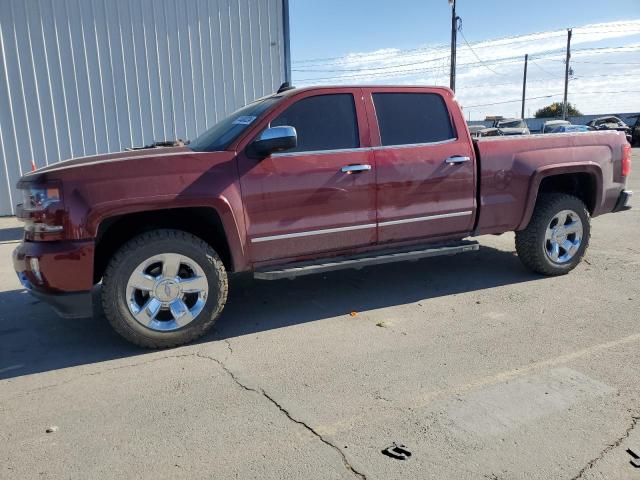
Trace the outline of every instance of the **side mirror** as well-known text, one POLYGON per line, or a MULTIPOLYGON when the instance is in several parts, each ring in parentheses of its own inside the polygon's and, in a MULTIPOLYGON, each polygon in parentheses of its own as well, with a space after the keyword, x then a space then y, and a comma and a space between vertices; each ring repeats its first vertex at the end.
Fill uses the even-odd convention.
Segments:
POLYGON ((251 152, 261 157, 265 157, 273 153, 289 150, 297 146, 297 133, 295 128, 290 126, 279 126, 269 128, 263 131, 256 140, 251 143, 251 152))

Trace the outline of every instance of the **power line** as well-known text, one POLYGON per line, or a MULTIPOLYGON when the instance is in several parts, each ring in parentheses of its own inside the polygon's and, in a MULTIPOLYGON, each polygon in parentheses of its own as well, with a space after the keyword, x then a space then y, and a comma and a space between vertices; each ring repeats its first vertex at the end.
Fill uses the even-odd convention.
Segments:
POLYGON ((403 64, 396 64, 383 67, 365 67, 357 69, 293 69, 293 71, 298 72, 316 72, 321 73, 330 72, 357 72, 373 70, 385 70, 391 68, 395 68, 399 67, 410 66, 427 63, 433 62, 449 58, 448 56, 442 56, 444 57, 439 57, 422 61, 414 62, 403 64))
MULTIPOLYGON (((573 82, 579 81, 592 78, 605 77, 609 78, 624 77, 629 77, 629 75, 640 74, 640 71, 632 71, 624 74, 617 74, 587 75, 579 76, 572 79, 573 82)), ((482 87, 487 87, 510 86, 519 87, 522 85, 518 82, 514 81, 512 82, 499 83, 487 84, 481 84, 463 85, 463 89, 468 89, 482 87)), ((557 76, 552 78, 555 80, 561 80, 565 77, 561 76, 557 76)), ((530 83, 533 81, 529 78, 528 83, 530 83)))
POLYGON ((465 43, 469 49, 480 63, 488 70, 497 75, 505 76, 504 75, 504 74, 498 72, 489 67, 477 54, 473 48, 471 46, 467 40, 461 28, 459 31, 465 43))
POLYGON ((362 58, 359 57, 368 57, 363 59, 365 61, 376 61, 383 60, 387 58, 393 58, 399 55, 409 54, 411 52, 416 52, 411 55, 416 55, 424 51, 435 51, 444 49, 448 45, 442 44, 437 44, 433 46, 416 47, 418 48, 399 50, 395 49, 391 52, 349 54, 337 57, 330 57, 298 60, 293 62, 295 64, 305 64, 309 63, 328 64, 347 64, 362 58), (371 60, 367 60, 371 56, 376 57, 371 60), (334 62, 329 60, 339 60, 342 62, 334 62))
MULTIPOLYGON (((518 103, 522 101, 522 99, 518 99, 516 100, 510 100, 498 102, 489 103, 472 105, 463 105, 464 108, 472 108, 497 105, 512 103, 518 103)), ((561 96, 562 93, 558 94, 554 94, 527 98, 526 100, 532 100, 546 98, 550 98, 556 96, 561 96)))
POLYGON ((636 62, 605 62, 587 61, 583 61, 573 60, 573 63, 588 64, 610 65, 640 65, 640 63, 636 62))
MULTIPOLYGON (((540 31, 531 33, 502 37, 472 42, 478 48, 485 48, 499 46, 507 46, 516 43, 537 41, 542 40, 539 38, 522 38, 525 37, 533 37, 545 34, 545 38, 551 38, 564 35, 564 31, 540 31), (488 45, 480 46, 479 43, 499 43, 498 45, 488 45), (500 42, 512 39, 515 41, 504 44, 500 44, 500 42)), ((332 60, 346 60, 346 64, 354 60, 358 60, 358 57, 376 55, 375 53, 370 54, 364 53, 353 54, 353 58, 347 60, 346 58, 348 55, 333 57, 322 57, 307 59, 295 60, 293 64, 299 64, 315 62, 320 63, 336 63, 332 60)), ((378 54, 387 57, 395 57, 411 52, 419 52, 423 50, 436 50, 449 48, 449 44, 437 44, 433 46, 416 47, 412 49, 396 50, 387 53, 383 52, 378 54)), ((380 58, 376 58, 373 60, 380 60, 380 58)))
MULTIPOLYGON (((584 92, 580 92, 571 95, 576 96, 598 94, 619 94, 636 93, 640 93, 640 90, 630 90, 626 91, 606 91, 584 92)), ((517 99, 515 100, 511 100, 489 103, 484 104, 468 105, 463 105, 464 109, 472 108, 505 104, 512 103, 518 103, 522 101, 522 99, 517 99)), ((532 100, 562 96, 563 96, 563 93, 556 93, 542 96, 532 97, 527 98, 526 100, 532 100)))
POLYGON ((599 34, 610 33, 630 34, 633 35, 640 34, 640 30, 606 30, 604 31, 593 31, 575 32, 574 35, 599 34))
MULTIPOLYGON (((387 72, 373 73, 370 74, 366 73, 367 69, 362 69, 360 73, 352 75, 333 76, 325 77, 320 77, 300 79, 299 82, 309 82, 342 79, 373 78, 382 78, 392 76, 407 76, 402 74, 408 74, 432 71, 442 68, 441 66, 433 66, 414 69, 400 70, 396 70, 387 72)), ((508 57, 489 62, 493 64, 507 64, 521 61, 521 56, 508 57)), ((471 63, 459 64, 458 67, 465 68, 481 65, 483 62, 469 62, 471 63)), ((394 68, 392 66, 385 68, 394 68)))
POLYGON ((545 69, 536 62, 533 60, 530 61, 539 69, 550 76, 556 78, 554 74, 545 69))
MULTIPOLYGON (((362 53, 354 54, 349 58, 350 55, 346 55, 333 57, 321 57, 308 59, 296 60, 292 63, 300 65, 313 66, 308 63, 317 63, 318 65, 329 64, 349 64, 357 60, 368 61, 377 61, 406 55, 410 56, 417 55, 424 51, 434 51, 447 49, 449 45, 443 44, 438 44, 431 46, 419 47, 411 49, 395 50, 391 52, 369 53, 362 53)), ((517 43, 538 41, 549 38, 561 37, 565 35, 565 31, 542 31, 518 35, 481 40, 469 43, 477 48, 487 48, 499 46, 508 46, 517 43), (544 35, 544 38, 532 38, 540 35, 544 35), (503 43, 506 40, 512 40, 511 42, 503 43)), ((585 30, 573 32, 578 35, 611 33, 630 34, 635 35, 636 33, 640 34, 640 30, 585 30)), ((631 25, 640 27, 637 22, 627 22, 625 23, 615 24, 620 26, 631 25)))
MULTIPOLYGON (((320 77, 300 79, 300 82, 308 82, 332 80, 367 78, 383 78, 391 76, 405 76, 408 74, 420 72, 426 72, 440 68, 436 66, 415 69, 397 70, 390 70, 398 67, 407 66, 445 59, 448 57, 441 57, 436 59, 432 59, 422 62, 414 62, 402 65, 392 65, 384 67, 367 68, 348 70, 339 70, 335 72, 350 71, 359 72, 352 75, 344 75, 320 77), (368 73, 371 70, 376 70, 376 72, 368 73)), ((459 64, 458 67, 465 68, 481 65, 486 67, 486 64, 505 64, 522 61, 520 56, 514 56, 490 61, 482 61, 459 64)), ((574 49, 573 52, 599 51, 606 50, 608 52, 624 50, 625 52, 634 51, 640 49, 640 45, 634 45, 630 46, 608 47, 594 47, 579 49, 574 49)), ((547 59, 553 61, 561 61, 558 59, 549 58, 563 53, 563 50, 552 50, 536 54, 536 58, 541 59, 547 59)), ((571 60, 580 63, 589 63, 583 61, 571 60)), ((634 63, 627 63, 630 65, 634 63)))
MULTIPOLYGON (((433 52, 446 51, 450 46, 442 44, 438 44, 433 46, 418 47, 413 49, 397 50, 390 52, 350 54, 338 57, 327 57, 324 59, 309 59, 295 61, 292 63, 307 67, 331 65, 348 65, 358 61, 367 62, 378 61, 405 56, 410 57, 422 54, 424 52, 433 52), (312 65, 309 63, 318 61, 312 65)), ((542 40, 539 38, 523 38, 507 43, 500 43, 507 39, 514 38, 520 38, 514 36, 476 41, 471 43, 476 49, 502 47, 524 42, 532 42, 542 40)), ((543 38, 543 39, 561 36, 557 33, 552 32, 543 38)), ((527 34, 527 36, 532 36, 538 34, 527 34)))

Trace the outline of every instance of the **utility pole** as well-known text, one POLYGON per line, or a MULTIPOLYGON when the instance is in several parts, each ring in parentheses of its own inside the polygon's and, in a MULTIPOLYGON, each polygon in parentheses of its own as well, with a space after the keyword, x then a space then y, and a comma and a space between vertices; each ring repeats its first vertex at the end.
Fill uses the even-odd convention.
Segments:
POLYGON ((452 8, 451 27, 451 48, 450 71, 450 87, 455 93, 456 75, 456 58, 457 38, 457 34, 458 18, 456 14, 456 0, 448 0, 448 1, 452 8))
POLYGON ((527 76, 528 58, 528 54, 525 54, 524 72, 523 79, 522 100, 521 118, 524 119, 525 117, 525 104, 526 90, 527 76))
POLYGON ((568 29, 567 44, 566 52, 565 69, 565 84, 564 89, 563 112, 563 119, 566 120, 568 115, 568 103, 567 99, 568 95, 568 86, 570 67, 570 59, 571 55, 570 52, 572 33, 572 29, 568 29))

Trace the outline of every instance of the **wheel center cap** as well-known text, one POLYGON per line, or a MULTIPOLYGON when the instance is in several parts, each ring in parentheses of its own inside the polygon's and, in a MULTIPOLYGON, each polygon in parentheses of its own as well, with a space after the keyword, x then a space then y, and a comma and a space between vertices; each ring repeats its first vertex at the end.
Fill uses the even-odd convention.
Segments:
POLYGON ((162 302, 170 302, 177 299, 180 294, 180 287, 175 281, 168 279, 162 281, 157 284, 154 290, 155 297, 162 302))
POLYGON ((564 242, 565 241, 567 237, 567 233, 562 229, 555 229, 553 233, 553 238, 555 242, 560 243, 564 242))

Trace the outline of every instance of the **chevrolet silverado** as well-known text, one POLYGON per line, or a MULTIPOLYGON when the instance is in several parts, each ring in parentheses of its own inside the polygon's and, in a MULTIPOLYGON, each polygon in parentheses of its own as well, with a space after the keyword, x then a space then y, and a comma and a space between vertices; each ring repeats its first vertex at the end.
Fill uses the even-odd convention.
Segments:
POLYGON ((516 250, 525 267, 544 275, 564 275, 578 265, 590 240, 590 217, 630 208, 626 180, 630 171, 631 151, 623 132, 613 131, 485 138, 472 142, 461 108, 450 89, 440 87, 343 86, 295 89, 285 88, 245 106, 183 146, 137 150, 72 159, 30 172, 18 182, 23 198, 16 215, 25 222, 24 240, 14 252, 14 266, 23 285, 33 294, 48 301, 64 317, 82 317, 92 314, 92 288, 97 285, 107 320, 125 339, 148 348, 173 347, 201 337, 220 316, 227 298, 229 273, 251 271, 256 278, 269 280, 475 250, 479 245, 469 237, 515 231, 516 250))

